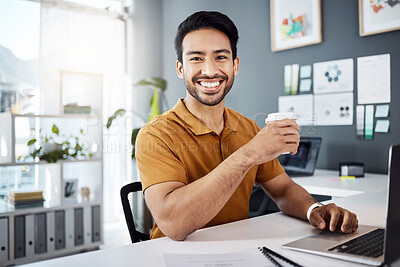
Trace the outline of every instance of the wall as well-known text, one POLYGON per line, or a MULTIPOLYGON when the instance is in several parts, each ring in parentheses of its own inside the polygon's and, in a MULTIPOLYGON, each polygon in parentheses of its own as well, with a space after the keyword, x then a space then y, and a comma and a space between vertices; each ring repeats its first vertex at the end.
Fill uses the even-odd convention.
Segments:
MULTIPOLYGON (((400 143, 400 74, 400 66, 397 62, 400 58, 400 31, 392 32, 359 38, 358 27, 358 1, 340 0, 332 1, 322 0, 322 12, 323 40, 321 44, 273 53, 271 52, 270 41, 269 0, 252 0, 248 1, 234 0, 163 0, 163 73, 168 82, 167 96, 171 106, 175 104, 178 98, 186 96, 183 81, 176 76, 175 66, 176 56, 173 43, 177 27, 187 16, 196 11, 203 10, 216 10, 227 14, 235 23, 238 28, 240 37, 238 48, 238 55, 240 59, 240 69, 233 88, 227 97, 226 105, 255 120, 262 128, 265 114, 278 111, 277 97, 283 94, 283 65, 297 63, 301 65, 337 59, 354 58, 356 72, 356 57, 387 53, 391 53, 391 68, 392 102, 390 106, 390 116, 391 126, 389 134, 376 134, 373 141, 357 140, 355 133, 355 123, 351 126, 336 126, 308 128, 301 129, 301 135, 308 135, 323 136, 323 142, 317 167, 328 169, 338 169, 338 161, 360 161, 365 163, 366 170, 370 172, 387 172, 388 150, 391 143, 400 143)), ((356 76, 354 88, 357 88, 356 76)))
POLYGON ((129 70, 133 83, 148 77, 158 77, 162 76, 162 27, 162 0, 133 0, 134 4, 131 11, 132 19, 128 25, 128 29, 132 34, 132 38, 131 45, 128 49, 129 66, 129 70))

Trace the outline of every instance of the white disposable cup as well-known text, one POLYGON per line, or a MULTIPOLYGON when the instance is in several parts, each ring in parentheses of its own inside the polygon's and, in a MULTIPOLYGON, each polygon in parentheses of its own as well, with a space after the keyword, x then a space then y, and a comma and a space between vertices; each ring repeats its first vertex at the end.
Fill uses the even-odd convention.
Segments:
MULTIPOLYGON (((268 124, 270 122, 277 121, 285 119, 296 119, 296 117, 293 112, 281 112, 279 113, 272 113, 268 114, 267 118, 265 119, 265 123, 268 124)), ((286 153, 281 153, 284 154, 288 154, 291 152, 284 152, 286 153)))
POLYGON ((296 119, 293 112, 281 112, 279 113, 271 113, 267 115, 269 116, 265 119, 265 123, 276 121, 277 121, 285 119, 296 119))

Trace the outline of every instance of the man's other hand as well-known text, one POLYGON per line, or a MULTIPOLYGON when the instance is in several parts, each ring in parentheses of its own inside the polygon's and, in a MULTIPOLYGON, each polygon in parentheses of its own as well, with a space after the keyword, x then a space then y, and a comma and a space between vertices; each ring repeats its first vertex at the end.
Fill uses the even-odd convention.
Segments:
POLYGON ((328 204, 317 208, 312 211, 310 215, 310 224, 321 229, 328 229, 331 231, 339 230, 346 233, 351 233, 356 231, 358 227, 358 220, 356 214, 355 214, 332 203, 333 204, 328 204))

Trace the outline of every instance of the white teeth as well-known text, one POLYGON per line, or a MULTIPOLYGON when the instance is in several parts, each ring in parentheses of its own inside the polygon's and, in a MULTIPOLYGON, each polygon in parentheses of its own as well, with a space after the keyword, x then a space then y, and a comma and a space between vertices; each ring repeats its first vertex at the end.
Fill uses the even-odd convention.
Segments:
POLYGON ((216 87, 221 83, 219 82, 200 82, 201 86, 211 88, 216 87))

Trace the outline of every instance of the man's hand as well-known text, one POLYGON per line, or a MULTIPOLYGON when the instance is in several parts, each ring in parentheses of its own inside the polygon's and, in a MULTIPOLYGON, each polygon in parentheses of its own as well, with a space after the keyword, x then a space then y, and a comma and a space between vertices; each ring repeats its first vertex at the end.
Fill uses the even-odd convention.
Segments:
POLYGON ((300 140, 300 134, 297 132, 300 128, 296 122, 292 119, 285 119, 283 120, 277 121, 269 123, 262 129, 258 132, 256 136, 248 142, 245 146, 246 151, 248 156, 253 158, 255 162, 255 166, 269 161, 277 157, 281 154, 289 151, 292 155, 296 153, 300 140))
POLYGON ((333 204, 328 204, 317 208, 312 211, 310 215, 310 224, 319 228, 320 229, 325 229, 329 227, 329 230, 333 232, 338 228, 342 232, 351 233, 356 231, 358 227, 358 220, 356 214, 355 214, 332 203, 333 204))

